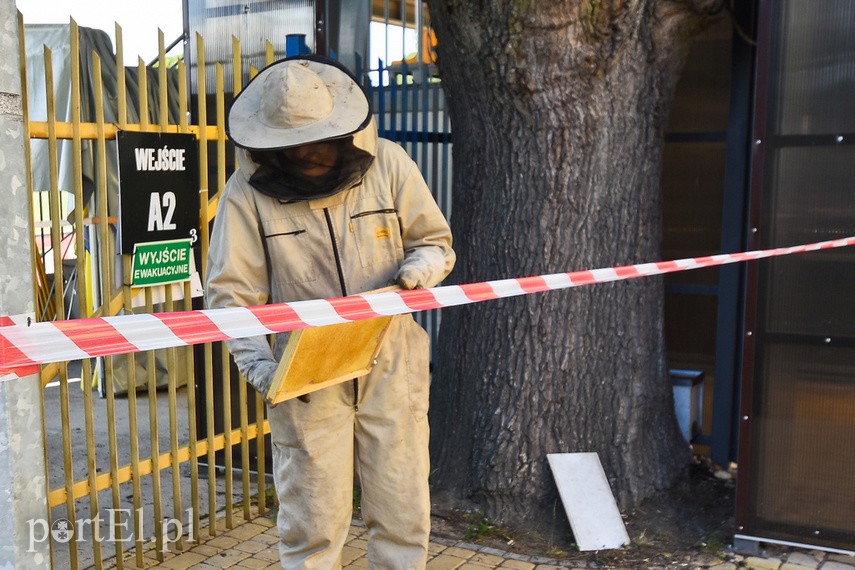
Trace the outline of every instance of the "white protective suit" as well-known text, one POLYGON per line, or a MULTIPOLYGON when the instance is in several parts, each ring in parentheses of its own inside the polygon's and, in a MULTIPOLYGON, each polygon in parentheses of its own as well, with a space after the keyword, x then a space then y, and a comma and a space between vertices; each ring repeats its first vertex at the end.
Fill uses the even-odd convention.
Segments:
MULTIPOLYGON (((361 485, 363 518, 369 530, 369 561, 371 568, 398 570, 425 567, 430 524, 428 436, 429 336, 411 317, 396 318, 372 372, 367 376, 314 392, 309 403, 292 399, 268 410, 273 446, 273 467, 279 502, 280 555, 283 568, 340 569, 341 550, 351 523, 354 467, 361 485)), ((206 296, 209 307, 249 306, 353 294, 387 286, 401 276, 412 286, 434 287, 450 272, 455 260, 449 227, 415 164, 397 144, 378 138, 374 122, 354 136, 354 145, 376 156, 360 184, 330 197, 306 202, 285 203, 255 190, 247 180, 258 166, 243 149, 238 151, 240 169, 231 177, 220 200, 210 243, 206 296)), ((265 337, 232 340, 227 343, 241 372, 253 386, 265 393, 284 348, 287 335, 278 335, 272 352, 265 337)))

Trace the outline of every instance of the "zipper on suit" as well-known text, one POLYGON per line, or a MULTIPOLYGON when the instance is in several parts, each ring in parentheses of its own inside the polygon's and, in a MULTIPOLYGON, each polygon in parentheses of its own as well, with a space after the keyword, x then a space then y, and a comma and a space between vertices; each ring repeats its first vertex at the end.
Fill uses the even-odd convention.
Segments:
MULTIPOLYGON (((348 296, 340 255, 336 241, 334 228, 328 208, 323 208, 324 213, 332 246, 342 296, 348 296)), ((358 410, 358 378, 352 379, 354 397, 353 404, 355 409, 358 410)))
POLYGON ((335 233, 328 207, 323 209, 327 225, 332 247, 338 275, 341 293, 342 296, 348 296, 341 260, 340 255, 336 241, 335 233))
POLYGON ((383 209, 368 211, 363 212, 352 215, 350 219, 356 219, 362 217, 371 215, 384 214, 389 214, 396 213, 396 209, 388 208, 387 209, 383 209))
POLYGON ((353 222, 353 220, 363 217, 371 215, 378 215, 393 214, 397 212, 395 209, 382 209, 378 210, 375 210, 358 213, 351 216, 348 225, 350 233, 355 233, 353 222))

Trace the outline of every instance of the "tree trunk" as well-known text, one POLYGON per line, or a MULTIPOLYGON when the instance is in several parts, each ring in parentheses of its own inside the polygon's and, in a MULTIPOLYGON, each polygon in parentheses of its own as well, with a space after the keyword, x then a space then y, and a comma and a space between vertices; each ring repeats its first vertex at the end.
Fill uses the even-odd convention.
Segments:
MULTIPOLYGON (((458 261, 452 279, 459 283, 604 267, 658 260, 661 229, 660 183, 664 125, 691 25, 698 20, 689 3, 646 0, 524 2, 503 0, 429 0, 432 23, 438 34, 439 64, 454 129, 454 190, 452 224, 458 261)), ((483 303, 444 311, 431 408, 434 491, 476 503, 494 521, 533 521, 552 518, 558 497, 545 455, 563 452, 597 452, 622 509, 673 485, 685 470, 690 454, 676 423, 664 352, 662 278, 653 277, 483 303)))

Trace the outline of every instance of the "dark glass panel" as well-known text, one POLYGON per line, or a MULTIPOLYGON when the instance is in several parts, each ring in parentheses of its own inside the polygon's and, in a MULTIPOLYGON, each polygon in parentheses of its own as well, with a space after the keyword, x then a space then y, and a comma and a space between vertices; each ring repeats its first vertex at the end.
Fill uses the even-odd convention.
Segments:
POLYGON ((666 342, 670 367, 700 369, 712 375, 715 350, 717 306, 717 298, 711 296, 666 294, 665 303, 666 342))
POLYGON ((723 132, 727 129, 729 108, 731 60, 732 24, 729 17, 723 16, 718 18, 705 30, 693 40, 673 101, 666 132, 723 132))
POLYGON ((665 146, 664 157, 663 200, 663 243, 662 250, 664 259, 673 259, 720 253, 722 209, 722 189, 724 185, 724 169, 726 154, 725 143, 670 143, 665 146))
MULTIPOLYGON (((852 166, 855 162, 855 147, 824 146, 779 149, 773 179, 775 189, 767 203, 769 228, 763 235, 767 246, 789 246, 855 235, 855 191, 852 187, 852 166)), ((764 269, 765 292, 767 296, 766 327, 773 332, 855 337, 855 296, 851 293, 855 278, 855 252, 851 247, 840 250, 802 254, 774 259, 764 269)))
POLYGON ((855 511, 855 486, 852 481, 855 470, 855 378, 855 349, 775 343, 766 346, 761 384, 761 397, 756 399, 753 439, 757 454, 752 481, 752 508, 754 515, 770 529, 782 533, 796 533, 798 528, 808 529, 806 536, 820 540, 836 533, 852 529, 852 515, 855 511))
POLYGON ((777 71, 779 75, 771 80, 771 97, 776 110, 771 127, 777 134, 816 134, 855 133, 855 19, 855 3, 850 0, 794 0, 784 3, 782 21, 778 28, 776 41, 784 40, 773 74, 777 71))

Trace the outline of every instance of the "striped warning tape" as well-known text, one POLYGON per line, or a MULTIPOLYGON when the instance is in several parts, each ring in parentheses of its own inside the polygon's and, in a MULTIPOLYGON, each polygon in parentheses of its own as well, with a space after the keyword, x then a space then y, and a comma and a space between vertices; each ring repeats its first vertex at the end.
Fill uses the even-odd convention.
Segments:
POLYGON ((33 323, 28 326, 17 324, 0 327, 0 347, 2 351, 0 374, 17 374, 32 373, 32 367, 37 364, 189 345, 282 332, 359 320, 380 316, 401 314, 580 286, 669 273, 784 255, 837 248, 855 245, 855 236, 840 239, 797 246, 572 272, 422 289, 354 295, 340 298, 311 300, 260 306, 107 317, 33 323))

